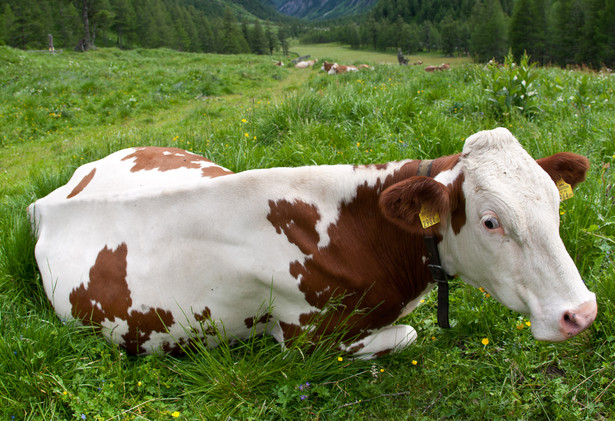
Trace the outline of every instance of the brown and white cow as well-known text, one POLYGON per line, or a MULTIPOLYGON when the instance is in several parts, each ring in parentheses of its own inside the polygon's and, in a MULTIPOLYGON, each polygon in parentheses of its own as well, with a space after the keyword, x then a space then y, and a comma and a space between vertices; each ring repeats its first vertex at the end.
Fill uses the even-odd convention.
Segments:
POLYGON ((99 326, 106 337, 135 354, 175 350, 198 335, 213 346, 219 339, 211 325, 222 327, 229 340, 267 332, 283 343, 306 331, 317 338, 346 322, 349 333, 340 348, 361 357, 373 357, 411 344, 417 336, 412 326, 391 324, 411 311, 434 285, 423 238, 426 232, 439 236, 438 248, 446 273, 459 275, 466 283, 487 289, 503 305, 529 316, 535 339, 560 342, 579 333, 593 323, 597 310, 595 295, 586 288, 559 235, 559 196, 555 181, 563 180, 573 187, 584 179, 589 163, 585 157, 565 152, 537 160, 531 158, 506 128, 480 132, 468 138, 461 153, 432 160, 430 175, 417 175, 423 161, 411 160, 364 166, 341 165, 251 170, 235 174, 199 156, 179 149, 151 147, 126 149, 79 168, 67 184, 29 206, 37 237, 36 257, 48 298, 61 318, 74 317, 99 326), (423 230, 418 215, 421 208, 440 215, 440 222, 423 230))
POLYGON ((359 70, 357 67, 350 65, 340 65, 337 63, 332 63, 324 61, 320 69, 326 71, 328 75, 332 75, 341 74, 349 72, 355 72, 359 70))
POLYGON ((450 65, 448 63, 444 63, 439 66, 428 66, 423 69, 427 72, 441 71, 448 70, 450 69, 450 65))

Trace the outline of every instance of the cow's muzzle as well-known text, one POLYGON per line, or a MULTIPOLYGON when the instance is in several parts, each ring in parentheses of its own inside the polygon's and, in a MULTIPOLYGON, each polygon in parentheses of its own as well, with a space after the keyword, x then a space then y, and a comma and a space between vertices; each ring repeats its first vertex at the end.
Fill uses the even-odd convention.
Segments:
POLYGON ((583 331, 591 325, 595 319, 597 314, 597 307, 596 300, 594 299, 584 303, 573 309, 568 310, 563 313, 560 322, 560 330, 564 337, 565 338, 573 337, 583 331))

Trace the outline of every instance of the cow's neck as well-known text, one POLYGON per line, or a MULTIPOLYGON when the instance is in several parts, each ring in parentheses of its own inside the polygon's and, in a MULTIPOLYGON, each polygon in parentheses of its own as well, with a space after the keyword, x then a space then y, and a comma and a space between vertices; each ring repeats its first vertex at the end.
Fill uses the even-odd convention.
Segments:
MULTIPOLYGON (((443 269, 438 248, 438 240, 437 236, 431 235, 425 235, 424 240, 429 262, 428 268, 433 279, 438 285, 438 296, 437 315, 438 325, 442 328, 450 328, 449 317, 449 280, 454 278, 443 269)), ((432 177, 432 169, 434 160, 424 160, 420 162, 417 173, 418 176, 432 177)))

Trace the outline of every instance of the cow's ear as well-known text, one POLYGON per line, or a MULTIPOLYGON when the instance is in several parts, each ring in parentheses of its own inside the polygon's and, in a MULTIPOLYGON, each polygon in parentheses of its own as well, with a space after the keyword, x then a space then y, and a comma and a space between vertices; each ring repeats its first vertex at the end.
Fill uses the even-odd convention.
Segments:
POLYGON ((450 211, 450 200, 447 188, 430 177, 416 176, 397 183, 386 189, 381 195, 379 201, 380 207, 385 217, 405 230, 416 234, 427 235, 439 232, 441 223, 435 221, 448 215, 450 211), (427 227, 423 225, 434 224, 427 227))
POLYGON ((557 182, 562 179, 573 188, 578 184, 585 180, 587 172, 590 166, 589 159, 583 156, 568 152, 562 152, 543 158, 539 159, 536 161, 549 175, 554 182, 557 182))

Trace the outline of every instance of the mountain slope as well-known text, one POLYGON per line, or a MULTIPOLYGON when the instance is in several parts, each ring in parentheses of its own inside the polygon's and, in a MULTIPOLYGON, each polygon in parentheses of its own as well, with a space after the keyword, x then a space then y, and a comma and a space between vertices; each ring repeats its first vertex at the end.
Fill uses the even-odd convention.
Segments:
POLYGON ((359 14, 365 13, 375 5, 378 0, 273 0, 273 3, 279 12, 290 16, 312 20, 317 20, 330 19, 359 14))
POLYGON ((237 18, 244 18, 253 19, 254 17, 265 20, 277 21, 286 18, 286 16, 277 11, 275 6, 271 0, 181 0, 178 4, 190 5, 201 11, 208 17, 222 17, 225 8, 229 7, 237 18))

